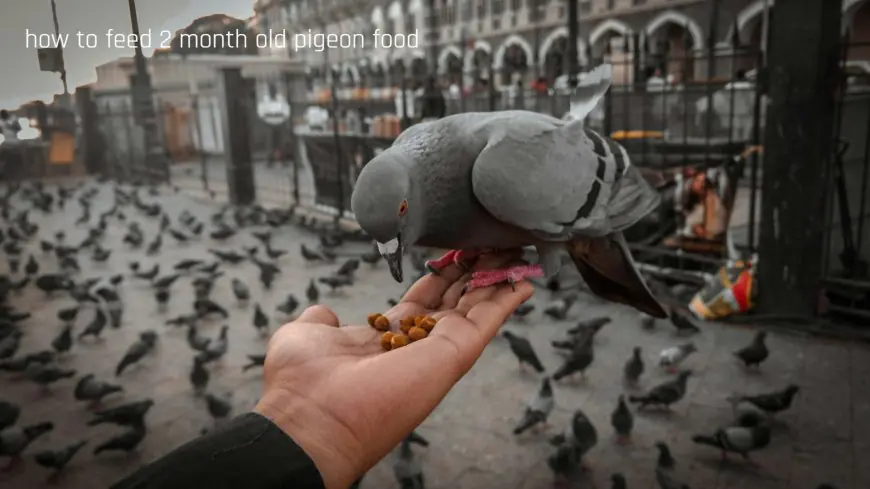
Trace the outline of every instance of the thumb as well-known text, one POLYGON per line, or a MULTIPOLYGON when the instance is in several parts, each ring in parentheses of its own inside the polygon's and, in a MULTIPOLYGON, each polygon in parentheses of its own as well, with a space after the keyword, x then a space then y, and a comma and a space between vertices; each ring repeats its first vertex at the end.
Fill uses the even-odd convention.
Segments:
POLYGON ((294 322, 300 323, 317 323, 335 327, 339 327, 339 319, 333 311, 327 307, 322 305, 317 305, 307 308, 294 322))

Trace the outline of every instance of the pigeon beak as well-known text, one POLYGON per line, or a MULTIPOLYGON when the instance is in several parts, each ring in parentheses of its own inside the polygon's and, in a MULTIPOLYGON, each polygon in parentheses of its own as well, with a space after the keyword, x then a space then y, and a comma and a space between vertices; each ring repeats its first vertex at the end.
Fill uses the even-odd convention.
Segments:
POLYGON ((401 238, 401 234, 385 243, 376 242, 379 253, 383 256, 387 263, 392 277, 400 284, 403 280, 403 270, 402 266, 403 250, 403 244, 401 238))

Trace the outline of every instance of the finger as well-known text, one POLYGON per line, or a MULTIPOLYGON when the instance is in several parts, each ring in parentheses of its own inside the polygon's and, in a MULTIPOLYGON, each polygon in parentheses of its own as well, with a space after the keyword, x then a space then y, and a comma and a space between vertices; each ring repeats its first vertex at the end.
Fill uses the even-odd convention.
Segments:
MULTIPOLYGON (((521 250, 510 250, 512 251, 482 256, 471 272, 502 268, 515 261, 521 256, 521 250)), ((440 309, 450 309, 455 308, 464 297, 464 289, 465 285, 472 277, 472 273, 467 273, 454 283, 445 293, 440 309)), ((479 300, 486 299, 487 295, 477 294, 474 296, 479 300)), ((466 298, 466 303, 470 300, 466 298)), ((477 302, 470 302, 472 304, 477 302)))
POLYGON ((438 274, 430 273, 420 279, 412 285, 402 298, 402 302, 415 302, 421 304, 424 308, 434 309, 438 308, 441 303, 442 297, 449 287, 457 281, 463 274, 463 269, 459 266, 454 264, 444 268, 438 274))
POLYGON ((339 319, 333 311, 327 307, 322 305, 316 305, 308 308, 295 320, 292 322, 299 323, 314 323, 337 327, 339 326, 339 319))
POLYGON ((383 314, 389 319, 391 326, 397 325, 400 320, 409 316, 417 316, 426 314, 426 309, 420 304, 416 302, 401 302, 384 313, 383 314))
POLYGON ((480 331, 484 346, 495 336, 500 328, 514 312, 518 306, 527 301, 532 295, 534 291, 533 285, 526 280, 517 284, 513 290, 510 285, 500 285, 492 297, 473 306, 466 315, 467 319, 475 325, 476 329, 480 331))

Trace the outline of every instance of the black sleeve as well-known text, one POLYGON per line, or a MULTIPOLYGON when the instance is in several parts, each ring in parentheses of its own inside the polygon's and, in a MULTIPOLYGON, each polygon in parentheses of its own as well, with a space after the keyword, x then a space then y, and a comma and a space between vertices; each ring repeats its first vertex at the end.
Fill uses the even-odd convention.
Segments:
POLYGON ((268 419, 256 413, 248 413, 234 419, 227 424, 178 448, 114 485, 110 489, 177 489, 201 488, 216 489, 325 489, 319 472, 310 458, 295 442, 268 419))

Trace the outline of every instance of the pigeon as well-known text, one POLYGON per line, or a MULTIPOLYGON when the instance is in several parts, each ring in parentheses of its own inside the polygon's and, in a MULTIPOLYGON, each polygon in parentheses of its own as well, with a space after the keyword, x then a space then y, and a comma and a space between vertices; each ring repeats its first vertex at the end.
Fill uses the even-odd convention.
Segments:
POLYGON ((342 264, 339 268, 335 273, 335 275, 340 276, 353 277, 354 274, 359 267, 360 261, 354 258, 350 258, 342 264))
POLYGON ((189 314, 180 315, 170 319, 166 320, 164 324, 167 326, 191 326, 196 325, 197 321, 199 320, 199 316, 194 312, 189 314))
POLYGON ((58 311, 57 315, 58 319, 65 323, 71 323, 75 321, 79 312, 80 308, 79 306, 73 306, 73 307, 62 309, 58 311))
POLYGON ((625 444, 629 442, 634 423, 634 418, 625 401, 625 397, 620 394, 616 408, 611 415, 611 424, 617 436, 617 443, 625 444))
POLYGON ((187 337, 187 341, 189 346, 195 351, 203 352, 207 349, 211 341, 210 339, 199 336, 197 327, 192 324, 188 326, 187 337))
POLYGON ((728 399, 738 411, 742 405, 747 405, 753 408, 760 410, 768 415, 775 415, 790 408, 795 396, 800 390, 799 386, 792 384, 781 390, 769 393, 753 395, 747 395, 733 396, 728 399))
POLYGON ((320 246, 319 252, 325 260, 332 262, 337 258, 337 254, 335 252, 332 247, 320 246))
POLYGON ((528 404, 526 408, 522 419, 513 431, 514 435, 519 435, 530 428, 537 426, 540 422, 546 425, 549 416, 555 406, 551 381, 549 378, 544 378, 539 389, 534 397, 528 404))
POLYGON ((56 352, 60 354, 68 352, 71 349, 73 341, 72 332, 72 324, 66 324, 59 335, 52 340, 51 345, 56 352))
POLYGON ((241 280, 237 278, 233 278, 231 284, 232 291, 239 303, 243 303, 249 300, 251 295, 250 290, 241 280))
POLYGON ((289 294, 285 300, 280 304, 276 308, 277 311, 287 316, 292 316, 293 314, 300 305, 299 301, 293 294, 289 294))
POLYGON ((406 439, 401 443, 397 452, 394 456, 392 464, 393 472, 401 489, 425 489, 423 472, 421 464, 414 454, 411 448, 411 441, 406 439))
POLYGON ((691 342, 663 350, 660 354, 659 361, 659 366, 666 368, 671 372, 675 372, 685 359, 689 357, 693 353, 697 351, 696 346, 691 342))
POLYGON ((162 234, 157 234, 153 240, 149 244, 146 251, 147 256, 153 256, 159 254, 163 243, 162 234))
POLYGON ((265 251, 268 258, 272 260, 276 260, 280 259, 284 255, 288 253, 288 250, 284 250, 276 249, 272 248, 271 244, 267 242, 265 245, 265 251))
POLYGON ((149 271, 144 272, 134 271, 134 276, 137 278, 149 281, 153 280, 159 273, 160 268, 159 264, 155 264, 149 271))
POLYGON ((324 256, 319 252, 310 248, 303 243, 300 246, 300 252, 304 260, 307 262, 324 261, 324 256))
POLYGON ((594 360, 594 350, 591 338, 589 340, 577 343, 561 367, 559 367, 552 377, 556 382, 565 377, 571 376, 579 372, 585 378, 585 372, 594 360))
POLYGON ((535 304, 530 302, 525 302, 516 308, 513 314, 514 317, 521 319, 525 318, 530 313, 535 309, 535 304))
POLYGON ((43 253, 49 253, 53 251, 55 247, 56 246, 52 243, 48 241, 42 240, 40 243, 40 248, 43 253))
POLYGON ((106 451, 116 451, 131 452, 139 445, 146 435, 147 432, 144 426, 132 426, 130 429, 110 439, 96 447, 92 454, 97 455, 106 451))
POLYGON ((657 462, 657 467, 668 469, 672 469, 676 466, 676 461, 673 457, 669 447, 664 441, 658 441, 654 444, 658 451, 657 462))
POLYGON ((369 251, 360 255, 360 260, 365 263, 370 265, 373 267, 379 263, 382 258, 381 254, 379 253, 376 245, 373 245, 372 250, 369 251))
POLYGON ((771 427, 766 423, 762 422, 749 426, 736 426, 721 428, 711 435, 695 435, 691 438, 694 443, 711 446, 720 450, 724 460, 729 452, 739 454, 746 460, 750 459, 749 453, 767 447, 771 440, 771 427))
POLYGON ((37 288, 48 294, 64 290, 72 289, 73 283, 67 276, 60 274, 46 274, 38 277, 35 282, 37 288))
POLYGON ((585 75, 577 88, 568 120, 530 111, 455 114, 410 128, 364 166, 353 188, 351 207, 360 228, 376 240, 396 282, 402 282, 402 256, 405 248, 412 245, 467 251, 519 248, 534 244, 540 260, 539 266, 518 265, 506 270, 476 271, 467 285, 471 289, 538 276, 555 277, 562 265, 562 252, 567 250, 591 292, 608 300, 627 304, 656 317, 666 317, 666 311, 651 292, 633 262, 623 232, 658 206, 661 198, 629 160, 626 150, 613 140, 583 126, 586 116, 597 106, 612 82, 612 66, 604 63, 585 75))
POLYGON ((230 238, 236 234, 235 230, 229 227, 221 226, 216 229, 210 233, 210 238, 217 241, 222 241, 226 240, 230 238))
POLYGON ((44 450, 34 453, 34 461, 39 465, 47 469, 55 470, 53 477, 62 471, 82 448, 88 443, 85 439, 68 445, 59 449, 49 450, 44 450))
POLYGON ((14 426, 0 432, 0 457, 10 457, 12 460, 4 471, 8 471, 14 467, 20 461, 20 457, 24 450, 34 441, 38 438, 53 430, 55 425, 51 422, 44 422, 26 426, 14 426))
POLYGON ((309 284, 308 288, 306 290, 306 296, 308 300, 309 304, 317 304, 319 300, 320 292, 315 283, 313 279, 312 279, 309 284))
POLYGON ((671 404, 675 403, 682 399, 686 393, 688 378, 692 375, 691 371, 682 371, 676 379, 663 383, 651 389, 647 394, 639 396, 630 396, 629 401, 640 405, 639 408, 642 409, 649 405, 660 405, 669 410, 671 404))
POLYGON ((158 304, 161 308, 165 308, 171 296, 171 292, 167 289, 157 289, 154 293, 155 299, 158 304))
POLYGON ((627 482, 625 476, 619 472, 611 474, 611 489, 627 489, 627 482))
POLYGON ((0 431, 4 430, 9 427, 14 425, 18 419, 21 411, 19 406, 11 402, 0 399, 0 431))
POLYGON ((260 367, 264 366, 266 355, 263 354, 259 355, 247 355, 248 360, 249 358, 249 363, 242 367, 242 372, 245 372, 251 368, 260 367))
POLYGON ((0 360, 10 358, 17 352, 20 346, 20 340, 23 334, 20 330, 15 329, 10 335, 0 341, 0 360))
POLYGON ((259 303, 255 304, 255 308, 253 320, 253 324, 258 331, 262 334, 267 334, 268 332, 269 320, 261 307, 259 303))
POLYGON ((184 259, 175 264, 173 268, 178 271, 186 272, 203 265, 203 261, 198 259, 184 259))
POLYGON ((634 347, 632 355, 626 363, 624 367, 624 379, 627 384, 632 385, 636 385, 645 368, 642 358, 642 351, 640 347, 634 347))
POLYGON ((224 419, 232 412, 232 405, 225 399, 219 397, 211 393, 207 393, 205 396, 208 412, 216 422, 217 421, 224 419))
POLYGON ((521 337, 509 331, 503 331, 502 336, 507 340, 511 350, 518 360, 521 370, 527 364, 534 368, 537 373, 542 373, 546 370, 539 359, 528 339, 521 337))
POLYGON ((98 411, 94 413, 94 418, 87 423, 88 426, 95 426, 100 424, 109 423, 123 426, 144 427, 144 418, 155 402, 149 398, 145 400, 129 403, 111 408, 98 411))
POLYGON ((96 247, 92 254, 92 260, 96 262, 101 263, 107 261, 110 257, 113 251, 105 249, 100 247, 96 247))
POLYGON ((196 393, 200 393, 204 391, 208 384, 210 376, 209 372, 204 366, 203 362, 198 358, 194 358, 193 366, 190 375, 190 381, 196 393))
POLYGON ((176 273, 176 274, 167 275, 156 279, 152 282, 152 287, 156 289, 167 289, 171 287, 182 275, 176 273))
POLYGON ((31 276, 36 275, 39 270, 39 265, 32 253, 29 257, 24 269, 27 276, 31 276))
POLYGON ((128 367, 139 362, 146 355, 154 349, 157 339, 157 334, 151 330, 140 333, 138 340, 131 345, 117 366, 114 375, 119 376, 128 367))
POLYGON ((659 454, 655 471, 655 475, 656 481, 660 489, 689 489, 689 486, 678 481, 673 472, 675 461, 671 455, 669 447, 663 442, 656 442, 656 446, 659 450, 659 454))
POLYGON ((200 318, 215 314, 219 315, 225 319, 229 317, 229 314, 227 310, 215 302, 209 299, 199 299, 194 302, 194 309, 200 318))
POLYGON ((573 413, 571 424, 565 433, 554 437, 549 442, 557 447, 557 452, 547 460, 556 475, 566 475, 574 470, 581 462, 584 455, 597 444, 598 437, 596 428, 582 411, 578 409, 573 413))
POLYGON ((263 232, 251 232, 252 236, 259 241, 265 246, 271 243, 272 237, 272 233, 267 231, 263 232))
POLYGON ((237 253, 231 250, 229 251, 224 251, 213 249, 207 250, 219 260, 226 263, 232 264, 236 264, 240 263, 246 259, 243 255, 237 253))
POLYGON ((564 320, 567 316, 567 314, 573 304, 578 300, 578 296, 572 293, 555 300, 546 306, 542 313, 556 320, 564 320))
POLYGON ((610 317, 604 316, 581 321, 574 327, 567 330, 567 333, 575 338, 575 341, 590 341, 605 325, 609 324, 612 320, 610 317))
POLYGON ((76 375, 76 371, 72 369, 65 369, 50 365, 42 364, 38 362, 30 362, 27 366, 25 372, 25 377, 30 380, 46 388, 52 384, 61 380, 71 378, 76 375))
POLYGON ((336 274, 331 276, 323 277, 318 278, 318 282, 322 283, 330 287, 330 292, 335 293, 337 289, 343 287, 352 285, 353 281, 351 277, 346 275, 340 275, 336 274))
POLYGON ((185 243, 190 239, 187 235, 180 231, 172 228, 167 229, 168 234, 179 243, 185 243))
POLYGON ((222 326, 220 334, 217 339, 210 342, 208 347, 197 356, 203 363, 208 363, 222 358, 228 350, 228 338, 227 336, 229 328, 227 325, 222 326))
POLYGON ((678 334, 694 334, 700 332, 700 329, 695 325, 694 325, 690 319, 676 310, 671 312, 669 317, 670 321, 676 329, 678 334))
POLYGON ((75 387, 74 394, 75 399, 81 401, 88 401, 96 404, 100 403, 105 396, 123 391, 123 386, 112 384, 96 379, 95 374, 88 374, 81 378, 75 387))
POLYGON ((743 362, 746 367, 758 367, 769 357, 769 351, 766 345, 765 341, 767 333, 763 331, 756 332, 756 334, 751 344, 734 352, 734 355, 743 362))
POLYGON ((253 257, 250 260, 259 268, 259 280, 266 290, 270 290, 275 277, 277 275, 281 273, 280 269, 273 264, 261 261, 253 257))

